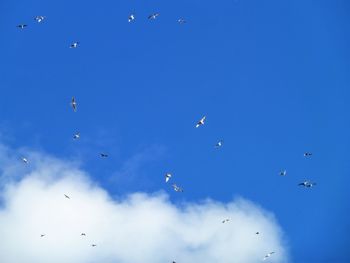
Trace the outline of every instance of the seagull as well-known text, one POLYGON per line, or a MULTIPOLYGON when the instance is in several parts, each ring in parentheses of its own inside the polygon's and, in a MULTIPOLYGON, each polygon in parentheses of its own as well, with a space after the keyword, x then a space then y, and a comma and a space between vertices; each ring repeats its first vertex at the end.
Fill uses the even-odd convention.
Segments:
POLYGON ((257 232, 254 234, 258 235, 261 233, 257 232))
POLYGON ((148 19, 152 20, 155 20, 159 15, 159 13, 154 13, 150 15, 149 14, 148 19))
POLYGON ((29 163, 28 159, 24 157, 21 158, 24 163, 27 164, 29 163))
POLYGON ((46 234, 41 234, 40 237, 44 237, 45 235, 46 234))
POLYGON ((286 170, 281 170, 283 171, 280 171, 279 175, 282 176, 286 176, 287 172, 286 170))
POLYGON ((171 179, 172 175, 170 173, 166 173, 165 177, 165 181, 166 183, 171 179))
POLYGON ((81 236, 86 236, 86 234, 85 233, 81 233, 81 236))
POLYGON ((95 244, 90 245, 93 247, 94 247, 98 246, 95 244))
POLYGON ((222 223, 225 223, 231 221, 229 220, 231 219, 227 218, 223 220, 222 223))
POLYGON ((271 255, 275 253, 276 252, 271 252, 266 255, 264 255, 266 256, 262 259, 265 260, 271 256, 271 255))
POLYGON ((305 152, 304 155, 304 157, 311 157, 312 155, 312 153, 310 152, 305 152))
POLYGON ((186 20, 182 18, 180 18, 179 20, 178 18, 178 23, 181 24, 185 24, 186 22, 186 20))
POLYGON ((36 16, 35 19, 38 23, 42 22, 45 18, 44 16, 36 16))
POLYGON ((70 199, 70 197, 68 195, 64 194, 65 198, 70 199))
POLYGON ((316 183, 315 182, 311 182, 306 180, 307 181, 302 182, 297 185, 302 186, 309 188, 310 188, 316 185, 316 183))
POLYGON ((73 136, 74 141, 75 140, 80 139, 80 133, 79 132, 75 134, 73 136))
POLYGON ((77 108, 77 103, 74 96, 73 98, 72 96, 71 103, 71 107, 72 107, 74 112, 76 112, 77 108))
POLYGON ((16 26, 19 27, 17 28, 23 29, 28 26, 25 24, 20 24, 16 26))
POLYGON ((174 191, 179 192, 183 192, 183 189, 178 186, 175 184, 171 185, 173 186, 174 191))
POLYGON ((215 146, 215 148, 220 148, 222 146, 223 142, 223 140, 222 142, 221 140, 217 142, 215 146))
POLYGON ((77 48, 79 44, 79 42, 73 42, 70 46, 70 48, 77 48))
POLYGON ((129 23, 134 21, 135 20, 135 16, 136 15, 132 14, 128 17, 128 21, 129 23))
POLYGON ((204 124, 206 117, 205 115, 204 117, 203 117, 197 122, 196 127, 197 128, 202 125, 204 125, 204 124))
POLYGON ((108 156, 108 154, 104 153, 100 153, 100 156, 104 158, 107 158, 108 156))

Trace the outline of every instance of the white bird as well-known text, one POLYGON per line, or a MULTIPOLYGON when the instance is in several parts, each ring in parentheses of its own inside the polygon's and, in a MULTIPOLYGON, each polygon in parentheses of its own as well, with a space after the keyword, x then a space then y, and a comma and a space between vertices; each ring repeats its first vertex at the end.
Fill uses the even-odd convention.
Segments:
POLYGON ((166 173, 165 176, 165 181, 166 183, 171 179, 172 175, 170 173, 166 173))
POLYGON ((174 191, 179 192, 183 192, 183 189, 178 186, 175 184, 171 185, 173 186, 174 191))
POLYGON ((36 16, 35 19, 38 23, 42 22, 45 18, 44 16, 36 16))
POLYGON ((155 20, 159 15, 159 13, 154 13, 150 15, 149 14, 148 19, 152 20, 155 20))
POLYGON ((204 117, 203 117, 197 122, 196 127, 197 128, 202 125, 204 125, 206 117, 205 115, 204 117))
POLYGON ((315 182, 311 182, 306 180, 306 181, 300 183, 297 185, 305 187, 310 188, 316 185, 316 183, 315 182))
POLYGON ((179 20, 178 18, 178 23, 181 24, 187 23, 186 22, 186 20, 182 18, 180 18, 179 20))
POLYGON ((134 21, 135 20, 135 16, 136 15, 132 14, 128 17, 128 21, 129 23, 134 21))
POLYGON ((75 134, 73 136, 74 141, 75 140, 80 139, 80 133, 79 132, 75 134))
POLYGON ((70 46, 70 48, 77 48, 79 44, 79 42, 73 42, 70 46))
POLYGON ((221 140, 217 142, 215 146, 215 148, 219 148, 223 145, 223 141, 221 140))
POLYGON ((265 260, 271 256, 271 255, 275 253, 276 252, 271 252, 266 255, 264 255, 266 256, 262 259, 265 260))
POLYGON ((305 152, 304 155, 304 157, 311 157, 312 155, 312 153, 310 152, 305 152))
POLYGON ((21 158, 24 163, 27 164, 29 163, 28 159, 24 157, 21 158))
POLYGON ((70 199, 70 197, 68 195, 64 194, 65 198, 70 199))
POLYGON ((25 24, 20 24, 16 26, 19 27, 17 28, 23 29, 28 26, 25 24))
POLYGON ((286 170, 281 170, 283 171, 280 171, 279 175, 282 176, 286 176, 287 172, 286 170))
POLYGON ((229 220, 231 219, 227 218, 223 220, 222 223, 225 223, 231 221, 229 220))
POLYGON ((73 98, 72 96, 71 103, 70 102, 71 106, 72 107, 74 112, 76 112, 77 108, 77 103, 74 96, 73 98))

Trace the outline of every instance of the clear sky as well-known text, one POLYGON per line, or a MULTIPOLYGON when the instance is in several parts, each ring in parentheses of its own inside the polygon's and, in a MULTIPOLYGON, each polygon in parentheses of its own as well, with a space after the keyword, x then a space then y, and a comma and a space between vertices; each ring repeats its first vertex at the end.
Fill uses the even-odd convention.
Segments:
POLYGON ((83 1, 5 0, 0 2, 1 61, 0 68, 0 131, 3 143, 12 148, 25 147, 49 153, 59 158, 78 160, 92 178, 112 195, 119 196, 137 191, 152 193, 165 188, 173 202, 202 200, 208 197, 226 203, 239 195, 274 213, 287 238, 292 261, 299 263, 350 263, 349 243, 350 217, 350 171, 349 72, 350 60, 349 47, 350 5, 348 1, 276 0, 233 0, 211 1, 205 0, 149 1, 83 1), (164 186, 164 172, 172 172, 185 191, 181 196, 164 186), (296 184, 307 179, 318 183, 313 189, 300 188, 296 184), (77 99, 78 109, 74 114, 69 104, 73 95, 77 99), (196 122, 204 115, 208 117, 204 126, 194 129, 196 122), (148 15, 158 11, 160 15, 154 22, 147 19, 148 15), (37 14, 47 18, 40 25, 33 20, 37 14), (127 18, 133 12, 137 18, 133 23, 128 23, 127 18), (75 49, 68 48, 73 41, 80 41, 80 46, 75 49), (213 149, 218 140, 224 140, 223 148, 213 149), (82 139, 75 141, 71 137, 79 130, 82 139), (107 152, 110 158, 100 159, 99 152, 107 152), (15 26, 22 23, 29 25, 21 31, 15 26), (187 24, 177 24, 178 18, 186 18, 187 24), (303 158, 306 151, 313 152, 312 158, 303 158), (281 178, 278 172, 287 169, 287 176, 281 178))

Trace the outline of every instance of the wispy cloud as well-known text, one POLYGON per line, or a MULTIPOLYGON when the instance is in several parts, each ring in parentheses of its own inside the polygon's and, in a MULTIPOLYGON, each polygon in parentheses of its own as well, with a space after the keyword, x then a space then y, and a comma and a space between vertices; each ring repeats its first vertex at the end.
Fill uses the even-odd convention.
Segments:
MULTIPOLYGON (((269 262, 289 262, 282 232, 273 215, 253 203, 243 199, 238 199, 226 204, 209 200, 196 203, 185 203, 180 206, 171 203, 166 194, 132 193, 125 198, 114 199, 103 189, 90 179, 86 173, 78 168, 75 164, 36 153, 37 157, 31 162, 38 162, 19 179, 3 181, 1 194, 2 206, 0 210, 0 234, 2 242, 0 248, 0 262, 13 263, 62 263, 91 263, 95 262, 112 263, 128 263, 141 262, 146 263, 181 262, 215 262, 219 263, 234 262, 252 263, 261 261, 263 256, 269 252, 276 251, 274 255, 269 258, 269 262), (224 218, 230 218, 229 223, 220 223, 224 218), (70 199, 65 198, 64 194, 70 195, 70 199), (87 236, 80 236, 83 231, 87 236), (97 246, 91 247, 94 242, 97 246), (45 234, 44 238, 39 236, 45 234), (254 234, 259 231, 259 235, 254 234)), ((2 169, 6 173, 8 163, 2 169)))

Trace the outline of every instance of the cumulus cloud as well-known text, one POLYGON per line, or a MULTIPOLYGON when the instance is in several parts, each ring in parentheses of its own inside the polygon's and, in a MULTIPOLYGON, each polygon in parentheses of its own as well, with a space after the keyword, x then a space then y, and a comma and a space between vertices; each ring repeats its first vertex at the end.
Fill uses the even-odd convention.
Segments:
POLYGON ((15 169, 9 162, 15 160, 3 155, 9 154, 2 149, 0 153, 0 163, 7 164, 1 169, 2 176, 6 175, 7 180, 2 180, 0 215, 0 262, 9 263, 97 263, 162 263, 175 261, 179 263, 199 262, 204 263, 218 263, 239 262, 246 263, 261 262, 264 255, 272 251, 277 251, 268 262, 288 262, 288 255, 282 231, 272 214, 253 203, 241 198, 228 203, 224 203, 207 200, 195 203, 173 204, 165 193, 161 192, 153 194, 145 193, 133 193, 121 198, 113 197, 98 185, 83 171, 78 168, 76 164, 53 158, 31 153, 31 167, 15 169), (14 180, 7 179, 19 172, 24 173, 14 180), (223 218, 230 218, 229 222, 222 224, 223 218), (64 194, 70 195, 70 199, 65 198, 64 194), (262 234, 256 235, 256 230, 262 234), (90 246, 97 243, 95 248, 90 246), (80 233, 87 233, 81 237, 80 233), (45 234, 44 238, 39 236, 45 234))

